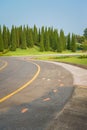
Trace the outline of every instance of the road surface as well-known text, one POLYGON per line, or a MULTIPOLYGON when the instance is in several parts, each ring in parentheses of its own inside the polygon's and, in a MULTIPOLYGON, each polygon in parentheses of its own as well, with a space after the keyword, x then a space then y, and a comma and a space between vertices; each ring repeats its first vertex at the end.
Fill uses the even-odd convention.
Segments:
POLYGON ((67 70, 62 67, 62 66, 51 63, 44 62, 38 61, 33 61, 33 62, 27 57, 0 57, 0 102, 0 130, 45 130, 48 126, 49 124, 63 108, 66 103, 70 98, 72 95, 74 89, 73 84, 73 77, 71 73, 67 70))

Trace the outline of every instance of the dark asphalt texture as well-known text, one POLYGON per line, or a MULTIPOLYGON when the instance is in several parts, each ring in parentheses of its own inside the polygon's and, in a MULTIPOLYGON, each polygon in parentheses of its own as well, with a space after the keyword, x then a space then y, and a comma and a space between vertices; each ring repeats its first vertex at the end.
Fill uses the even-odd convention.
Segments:
MULTIPOLYGON (((40 65, 41 69, 40 73, 36 80, 32 83, 26 88, 19 93, 6 100, 6 101, 0 104, 0 130, 45 130, 48 126, 49 124, 63 108, 72 95, 74 89, 73 84, 73 78, 71 74, 66 70, 60 66, 49 63, 47 63, 39 61, 33 61, 36 63, 40 65)), ((33 77, 37 70, 37 67, 33 64, 30 62, 26 62, 30 60, 29 59, 28 57, 24 58, 25 57, 20 57, 16 58, 12 57, 1 57, 0 59, 3 60, 3 59, 7 61, 8 65, 4 70, 0 71, 0 98, 12 92, 22 85, 28 81, 33 77)))
POLYGON ((17 58, 8 58, 4 58, 4 60, 6 59, 7 63, 8 61, 8 66, 1 71, 0 72, 0 98, 4 97, 4 96, 9 94, 10 93, 14 91, 22 85, 26 83, 28 81, 33 77, 37 70, 37 67, 33 64, 29 62, 26 62, 22 60, 18 60, 17 58))

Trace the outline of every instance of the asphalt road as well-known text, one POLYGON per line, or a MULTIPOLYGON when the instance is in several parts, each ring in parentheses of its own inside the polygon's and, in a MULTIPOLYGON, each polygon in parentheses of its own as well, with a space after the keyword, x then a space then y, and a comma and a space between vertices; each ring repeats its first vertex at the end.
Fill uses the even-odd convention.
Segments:
POLYGON ((7 96, 8 95, 14 92, 25 85, 26 85, 26 87, 20 91, 19 91, 8 98, 4 101, 0 103, 0 130, 45 130, 53 119, 56 118, 56 114, 60 113, 66 103, 70 98, 74 89, 73 84, 73 78, 70 72, 65 69, 59 65, 56 65, 51 63, 47 63, 39 61, 34 61, 40 68, 40 73, 37 74, 40 74, 35 77, 38 77, 34 80, 28 85, 26 84, 30 81, 31 81, 38 71, 38 67, 30 61, 28 57, 1 57, 0 64, 0 68, 8 63, 1 71, 0 69, 0 100, 7 96))

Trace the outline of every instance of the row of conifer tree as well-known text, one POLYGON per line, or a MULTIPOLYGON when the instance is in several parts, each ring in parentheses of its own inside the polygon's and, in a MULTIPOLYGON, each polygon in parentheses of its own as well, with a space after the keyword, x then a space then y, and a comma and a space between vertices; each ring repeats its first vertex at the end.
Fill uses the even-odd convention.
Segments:
POLYGON ((67 49, 72 51, 75 52, 76 50, 76 45, 75 36, 73 33, 70 37, 70 32, 67 37, 66 35, 65 37, 64 31, 61 29, 58 33, 58 30, 53 28, 54 27, 46 27, 42 26, 41 28, 37 28, 35 24, 33 28, 31 28, 27 25, 28 26, 23 26, 15 27, 17 26, 12 26, 12 28, 10 29, 4 25, 2 28, 0 25, 0 52, 4 52, 2 51, 7 50, 16 51, 17 48, 25 49, 35 47, 33 46, 38 46, 40 49, 40 51, 53 51, 62 52, 62 51, 67 49))

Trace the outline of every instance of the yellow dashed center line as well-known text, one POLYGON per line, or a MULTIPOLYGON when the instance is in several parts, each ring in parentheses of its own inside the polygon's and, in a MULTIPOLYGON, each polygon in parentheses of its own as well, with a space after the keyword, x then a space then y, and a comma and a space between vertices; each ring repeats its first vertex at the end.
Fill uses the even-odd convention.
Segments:
POLYGON ((38 69, 36 73, 32 79, 22 86, 18 89, 6 96, 0 99, 0 103, 4 102, 6 100, 19 92, 25 88, 29 85, 36 79, 40 72, 40 66, 37 64, 33 62, 32 63, 36 65, 38 69))
POLYGON ((0 71, 4 69, 8 64, 6 61, 0 61, 4 63, 4 64, 1 68, 0 66, 0 71))

